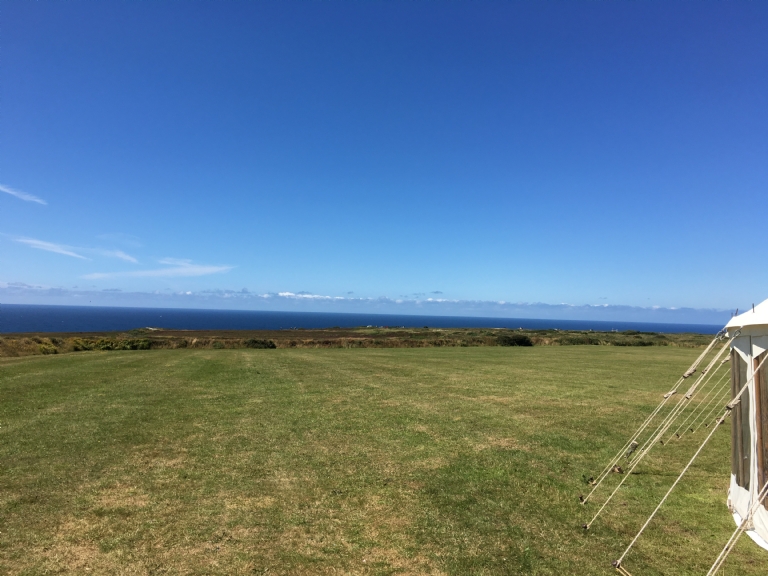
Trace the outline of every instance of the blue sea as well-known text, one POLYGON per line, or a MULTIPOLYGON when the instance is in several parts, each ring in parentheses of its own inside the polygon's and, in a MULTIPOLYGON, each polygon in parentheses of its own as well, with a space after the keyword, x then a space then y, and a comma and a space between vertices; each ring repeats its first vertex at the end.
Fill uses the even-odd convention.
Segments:
POLYGON ((636 330, 646 332, 715 334, 723 327, 718 325, 621 322, 480 317, 399 315, 377 314, 289 312, 109 307, 21 305, 2 304, 0 308, 0 333, 49 332, 94 332, 121 331, 146 327, 191 330, 270 330, 300 328, 311 329, 366 326, 456 328, 515 328, 610 331, 636 330))

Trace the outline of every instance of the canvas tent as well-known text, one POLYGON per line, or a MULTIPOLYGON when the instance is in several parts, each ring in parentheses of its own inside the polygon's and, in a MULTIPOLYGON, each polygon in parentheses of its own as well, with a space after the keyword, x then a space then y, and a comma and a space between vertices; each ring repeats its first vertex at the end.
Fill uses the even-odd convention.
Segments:
POLYGON ((746 384, 748 389, 741 395, 741 399, 734 407, 731 415, 732 451, 732 469, 728 500, 728 506, 737 524, 747 517, 751 508, 756 507, 746 533, 763 548, 768 549, 768 512, 765 498, 761 503, 756 502, 768 479, 768 362, 763 362, 768 355, 768 299, 759 305, 731 319, 726 328, 731 341, 731 392, 733 399, 746 384))

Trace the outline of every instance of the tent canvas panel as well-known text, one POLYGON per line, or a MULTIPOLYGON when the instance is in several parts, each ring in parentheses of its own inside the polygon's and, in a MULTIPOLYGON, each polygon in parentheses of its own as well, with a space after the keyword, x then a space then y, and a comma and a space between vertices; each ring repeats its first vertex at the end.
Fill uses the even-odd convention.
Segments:
MULTIPOLYGON (((735 477, 738 486, 748 489, 750 483, 751 451, 751 436, 749 413, 749 393, 744 393, 741 398, 741 402, 734 407, 731 415, 732 437, 732 473, 735 477)), ((744 341, 749 342, 749 337, 736 338, 741 346, 737 348, 735 340, 731 361, 731 395, 733 399, 748 380, 748 364, 741 353, 744 346, 744 341)))
MULTIPOLYGON (((768 326, 756 322, 749 324, 748 329, 732 334, 731 349, 731 397, 740 401, 733 406, 731 413, 732 459, 732 470, 728 501, 731 510, 737 523, 748 516, 760 492, 768 480, 768 363, 760 364, 768 355, 768 326), (739 396, 745 385, 747 389, 739 396)), ((768 511, 763 500, 753 514, 748 533, 752 539, 763 547, 768 548, 768 511)), ((763 316, 768 312, 768 308, 761 305, 763 316)))
POLYGON ((747 533, 751 538, 763 548, 768 549, 768 512, 763 506, 757 510, 753 516, 753 530, 749 530, 747 533))
POLYGON ((768 336, 752 336, 751 341, 752 347, 752 351, 755 357, 759 356, 768 350, 768 336))
MULTIPOLYGON (((768 479, 768 369, 765 364, 755 373, 755 394, 756 416, 757 424, 756 428, 757 436, 757 480, 759 489, 764 487, 768 479)), ((764 352, 754 360, 754 365, 753 369, 757 369, 761 361, 766 357, 766 353, 764 352)))
POLYGON ((738 485, 734 476, 732 476, 729 492, 729 502, 731 510, 742 517, 746 517, 750 508, 751 496, 749 491, 743 488, 738 485))
MULTIPOLYGON (((741 444, 739 434, 741 428, 739 419, 740 413, 738 405, 732 410, 731 417, 731 471, 733 480, 737 486, 740 485, 740 468, 738 464, 740 462, 739 447, 741 444)), ((731 351, 731 398, 734 398, 739 388, 739 371, 735 369, 740 357, 734 347, 731 351)))

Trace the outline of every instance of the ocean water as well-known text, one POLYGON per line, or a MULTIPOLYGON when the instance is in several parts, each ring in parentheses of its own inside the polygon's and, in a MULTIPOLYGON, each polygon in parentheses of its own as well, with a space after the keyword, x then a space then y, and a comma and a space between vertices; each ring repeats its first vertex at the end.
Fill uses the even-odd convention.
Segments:
POLYGON ((476 317, 370 314, 216 310, 103 307, 21 305, 2 304, 0 308, 0 333, 49 332, 87 332, 122 331, 145 327, 197 330, 272 330, 297 328, 314 329, 335 327, 386 326, 449 328, 515 328, 612 331, 636 330, 646 332, 715 334, 723 327, 716 325, 594 321, 476 317))

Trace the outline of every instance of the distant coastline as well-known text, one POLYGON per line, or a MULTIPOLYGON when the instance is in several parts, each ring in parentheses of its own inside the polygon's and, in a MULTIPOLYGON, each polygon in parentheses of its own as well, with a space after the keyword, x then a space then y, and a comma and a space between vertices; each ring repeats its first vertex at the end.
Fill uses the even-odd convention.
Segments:
POLYGON ((377 326, 416 328, 427 326, 435 328, 482 328, 588 330, 603 332, 634 330, 643 332, 716 334, 723 326, 710 324, 661 323, 626 321, 565 320, 491 317, 318 312, 190 309, 168 308, 139 308, 119 307, 0 304, 0 333, 114 332, 147 327, 156 327, 177 330, 271 330, 341 328, 377 326))

